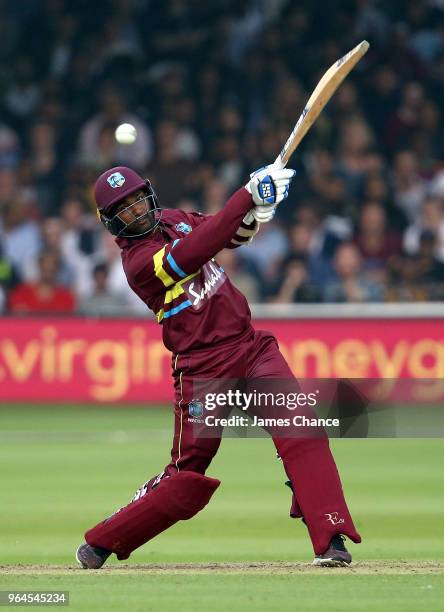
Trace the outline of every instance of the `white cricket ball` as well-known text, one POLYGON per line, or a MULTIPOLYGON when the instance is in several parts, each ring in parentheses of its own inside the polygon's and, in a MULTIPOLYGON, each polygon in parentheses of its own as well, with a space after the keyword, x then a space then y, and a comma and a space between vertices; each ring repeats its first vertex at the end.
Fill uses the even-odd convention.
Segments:
POLYGON ((127 123, 123 123, 116 128, 115 133, 115 138, 119 144, 129 145, 135 142, 137 135, 137 131, 135 127, 131 124, 127 123))

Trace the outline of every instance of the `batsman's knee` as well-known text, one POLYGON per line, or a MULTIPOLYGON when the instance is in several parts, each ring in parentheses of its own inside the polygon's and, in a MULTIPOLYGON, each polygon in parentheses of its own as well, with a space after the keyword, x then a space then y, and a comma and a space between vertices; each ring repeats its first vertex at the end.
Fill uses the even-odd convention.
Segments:
POLYGON ((206 506, 221 481, 194 472, 184 471, 171 476, 165 475, 154 488, 141 487, 139 497, 106 520, 101 522, 85 534, 86 542, 91 546, 98 547, 115 552, 119 559, 127 559, 131 552, 180 520, 186 520, 191 518, 206 506))
POLYGON ((204 507, 208 502, 214 492, 220 484, 219 480, 207 477, 197 472, 188 470, 177 472, 175 471, 171 472, 164 470, 158 475, 149 480, 136 491, 130 503, 135 502, 143 498, 147 495, 153 496, 156 492, 155 490, 162 484, 162 497, 165 491, 168 491, 168 511, 172 516, 177 514, 176 518, 179 520, 190 518, 204 507), (184 514, 184 516, 179 516, 179 514, 184 514))
POLYGON ((168 511, 171 517, 183 520, 191 518, 206 506, 214 493, 221 483, 218 479, 211 478, 195 472, 189 471, 184 471, 178 473, 167 481, 164 482, 165 491, 168 491, 170 502, 168 511))

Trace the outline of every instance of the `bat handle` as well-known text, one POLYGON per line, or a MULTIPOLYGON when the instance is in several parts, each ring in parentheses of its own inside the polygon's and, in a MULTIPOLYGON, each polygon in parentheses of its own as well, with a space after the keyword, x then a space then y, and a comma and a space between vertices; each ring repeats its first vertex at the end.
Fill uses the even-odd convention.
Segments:
POLYGON ((286 164, 282 163, 281 157, 280 153, 272 165, 277 169, 281 169, 285 168, 286 164))

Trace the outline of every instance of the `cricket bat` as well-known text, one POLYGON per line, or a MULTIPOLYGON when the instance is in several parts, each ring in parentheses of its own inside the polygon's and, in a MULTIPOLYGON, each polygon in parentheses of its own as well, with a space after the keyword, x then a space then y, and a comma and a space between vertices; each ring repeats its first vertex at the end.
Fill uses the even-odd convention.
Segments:
POLYGON ((367 51, 369 47, 369 43, 364 40, 358 45, 337 61, 327 70, 320 80, 306 104, 294 128, 281 151, 275 161, 273 165, 278 168, 284 168, 288 162, 291 156, 341 83, 367 51))

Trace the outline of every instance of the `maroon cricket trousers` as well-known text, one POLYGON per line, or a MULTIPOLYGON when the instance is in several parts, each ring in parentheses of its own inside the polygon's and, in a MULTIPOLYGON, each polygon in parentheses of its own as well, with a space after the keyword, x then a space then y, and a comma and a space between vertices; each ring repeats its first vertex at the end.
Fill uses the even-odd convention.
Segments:
MULTIPOLYGON (((292 372, 279 350, 276 339, 270 332, 250 330, 242 337, 210 348, 177 355, 173 359, 173 373, 175 389, 175 429, 170 462, 159 476, 148 481, 141 489, 133 502, 86 533, 86 541, 92 545, 113 550, 120 559, 128 558, 130 552, 182 518, 190 518, 208 502, 219 481, 205 477, 207 490, 199 489, 202 477, 193 493, 194 481, 204 475, 221 442, 220 437, 196 437, 193 414, 189 414, 189 404, 195 399, 193 382, 197 379, 294 379, 292 372), (181 506, 168 512, 165 507, 176 502, 181 506), (180 486, 177 475, 190 481, 180 486), (174 482, 178 490, 173 494, 170 488, 174 482)), ((327 437, 273 437, 273 441, 291 485, 293 493, 290 516, 304 518, 316 555, 325 552, 333 536, 340 533, 357 543, 361 541, 348 510, 338 472, 330 450, 327 437)))

